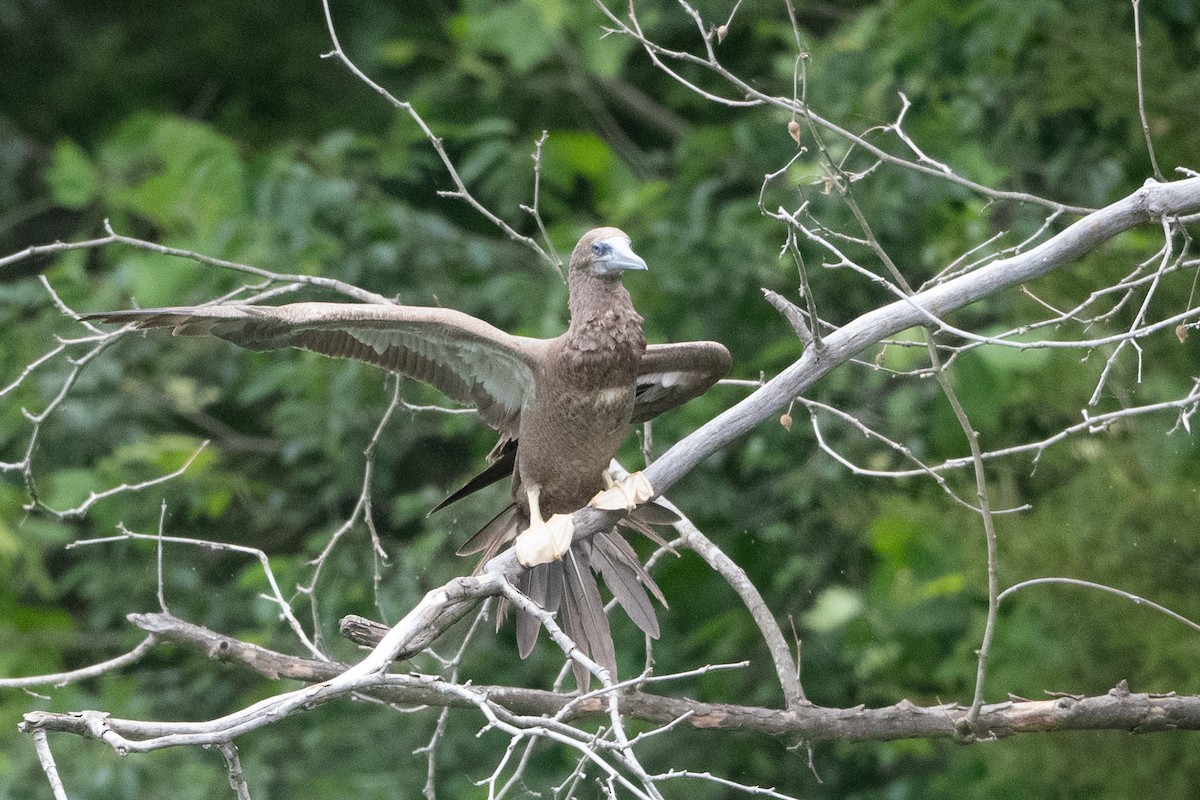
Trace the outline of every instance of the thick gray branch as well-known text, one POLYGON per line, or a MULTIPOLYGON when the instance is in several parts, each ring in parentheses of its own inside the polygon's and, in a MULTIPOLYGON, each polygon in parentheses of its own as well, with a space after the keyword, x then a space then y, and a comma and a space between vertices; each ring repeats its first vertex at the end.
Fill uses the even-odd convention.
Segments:
MULTIPOLYGON (((663 492, 708 456, 776 413, 825 375, 871 345, 910 327, 930 325, 930 315, 939 318, 1000 291, 1035 279, 1072 262, 1117 235, 1136 226, 1200 211, 1200 177, 1167 183, 1149 182, 1126 198, 1090 214, 1028 252, 992 262, 984 267, 860 316, 822 339, 820 348, 808 348, 799 359, 757 391, 683 439, 643 472, 657 491, 663 492)), ((576 537, 592 526, 581 527, 581 515, 576 516, 576 537)))

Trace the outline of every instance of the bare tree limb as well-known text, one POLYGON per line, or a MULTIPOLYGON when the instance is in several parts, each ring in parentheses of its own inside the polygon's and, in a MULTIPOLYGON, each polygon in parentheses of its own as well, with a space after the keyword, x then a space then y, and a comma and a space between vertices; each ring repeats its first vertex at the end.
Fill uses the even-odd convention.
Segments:
POLYGON ((393 302, 387 298, 342 281, 322 276, 278 273, 249 265, 217 258, 192 251, 171 247, 117 233, 106 219, 104 224, 107 236, 80 242, 57 242, 46 245, 31 246, 8 256, 0 257, 0 269, 28 258, 77 250, 98 249, 116 244, 198 262, 207 265, 240 272, 270 281, 317 286, 339 292, 362 302, 387 304, 393 302))
POLYGON ((35 748, 40 763, 51 787, 55 800, 68 800, 68 796, 61 780, 53 754, 50 749, 48 739, 45 731, 38 731, 34 733, 35 748))
MULTIPOLYGON (((1034 701, 1017 698, 983 707, 974 728, 968 722, 970 707, 954 704, 921 707, 906 700, 885 708, 827 708, 809 704, 786 710, 694 701, 635 691, 622 692, 615 696, 621 715, 659 725, 684 725, 705 731, 735 730, 788 739, 800 736, 807 740, 892 740, 910 738, 954 738, 960 741, 982 741, 1020 734, 1075 730, 1121 730, 1142 733, 1176 730, 1200 730, 1200 697, 1133 693, 1123 682, 1108 693, 1091 697, 1059 696, 1052 700, 1034 701)), ((161 640, 187 645, 216 659, 240 665, 270 678, 317 681, 304 692, 312 704, 348 694, 349 689, 333 694, 323 690, 353 672, 359 676, 353 690, 393 703, 416 703, 457 708, 479 706, 467 693, 509 714, 554 717, 564 722, 603 718, 609 714, 607 690, 599 690, 584 698, 542 690, 495 686, 462 686, 419 674, 367 673, 362 662, 354 667, 283 654, 227 637, 164 614, 137 614, 129 618, 161 640)), ((219 731, 209 722, 183 723, 122 720, 94 710, 71 713, 29 712, 21 726, 22 732, 57 731, 101 738, 120 751, 136 752, 183 744, 219 743, 246 731, 253 717, 249 709, 236 715, 243 724, 219 731)), ((278 701, 298 694, 292 691, 252 706, 264 725, 279 713, 278 701)))
MULTIPOLYGON (((839 365, 871 345, 908 328, 925 325, 963 307, 1011 287, 1030 282, 1089 253, 1113 237, 1136 226, 1200 211, 1200 179, 1192 178, 1166 183, 1149 182, 1127 197, 1086 216, 1028 252, 996 261, 976 270, 864 314, 824 337, 822 348, 805 350, 803 356, 757 391, 683 439, 643 472, 658 492, 665 491, 710 454, 720 449, 775 413, 839 365)), ((576 514, 576 535, 592 530, 596 516, 591 510, 576 514)))
POLYGON ((99 676, 137 662, 153 647, 157 640, 152 633, 130 651, 114 658, 72 671, 19 678, 8 678, 0 679, 0 689, 40 686, 49 686, 60 687, 99 676))

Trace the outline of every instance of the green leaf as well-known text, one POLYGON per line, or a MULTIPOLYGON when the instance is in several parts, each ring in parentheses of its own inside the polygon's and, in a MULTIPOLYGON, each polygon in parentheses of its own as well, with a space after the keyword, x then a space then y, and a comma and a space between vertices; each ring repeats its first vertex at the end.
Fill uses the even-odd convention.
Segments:
POLYGON ((487 12, 467 15, 461 28, 463 38, 479 50, 503 57, 517 74, 527 72, 548 58, 552 51, 551 41, 537 9, 529 5, 518 3, 511 3, 494 7, 487 12))
POLYGON ((604 181, 608 172, 614 165, 615 157, 610 147, 602 138, 590 133, 565 131, 552 133, 543 149, 543 180, 556 185, 569 186, 577 175, 598 182, 604 181))
POLYGON ((98 171, 85 151, 77 144, 71 140, 63 139, 56 144, 51 165, 45 173, 45 179, 55 201, 64 206, 76 209, 82 208, 95 200, 99 191, 100 180, 98 171))
POLYGON ((173 234, 214 234, 244 210, 245 169, 234 143, 204 124, 171 116, 142 115, 131 119, 105 145, 100 158, 112 180, 105 193, 106 199, 112 206, 130 211, 154 222, 173 234))
POLYGON ((811 610, 804 615, 805 626, 817 632, 827 632, 841 627, 861 614, 863 609, 863 601, 860 593, 845 586, 832 586, 822 592, 817 598, 811 610))

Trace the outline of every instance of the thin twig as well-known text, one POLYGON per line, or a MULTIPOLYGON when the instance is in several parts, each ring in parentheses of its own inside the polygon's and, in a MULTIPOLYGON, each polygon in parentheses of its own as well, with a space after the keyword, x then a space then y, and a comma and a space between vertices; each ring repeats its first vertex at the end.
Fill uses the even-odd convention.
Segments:
POLYGON ((35 731, 34 739, 36 754, 49 783, 55 800, 69 800, 60 776, 44 730, 35 731))
POLYGON ((0 678, 0 689, 26 688, 36 686, 51 686, 59 688, 84 680, 89 680, 123 668, 141 660, 157 641, 157 637, 152 634, 145 637, 138 645, 128 652, 114 658, 85 667, 65 672, 19 678, 0 678))
POLYGON ((1147 151, 1155 177, 1160 181, 1165 180, 1156 158, 1145 107, 1145 102, 1143 72, 1143 53, 1140 20, 1140 0, 1132 0, 1135 46, 1135 70, 1137 89, 1137 96, 1139 117, 1147 151))

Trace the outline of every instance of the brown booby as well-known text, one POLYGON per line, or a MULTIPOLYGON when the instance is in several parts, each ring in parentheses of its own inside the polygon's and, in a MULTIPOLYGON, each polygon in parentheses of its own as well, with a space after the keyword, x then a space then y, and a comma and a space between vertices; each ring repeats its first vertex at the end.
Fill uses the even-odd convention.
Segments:
MULTIPOLYGON (((513 502, 459 549, 460 554, 482 553, 481 566, 511 540, 525 570, 517 588, 553 614, 562 608, 564 628, 580 648, 615 676, 615 652, 593 570, 600 572, 619 603, 642 630, 657 638, 658 622, 645 590, 666 602, 627 541, 614 530, 572 544, 571 513, 590 503, 604 508, 635 509, 623 523, 657 539, 648 525, 670 520, 670 513, 650 502, 655 493, 639 472, 614 484, 608 467, 633 422, 646 421, 699 395, 729 371, 730 355, 718 342, 692 342, 649 346, 620 274, 647 268, 623 231, 606 226, 585 233, 571 253, 568 276, 570 321, 566 333, 549 340, 510 335, 470 315, 449 309, 395 305, 309 302, 278 306, 222 305, 115 311, 86 315, 84 319, 133 324, 138 329, 170 327, 175 335, 212 335, 256 351, 293 347, 363 361, 429 383, 454 400, 477 408, 485 422, 500 432, 490 468, 442 503, 438 508, 511 473, 513 502)), ((531 615, 517 613, 518 644, 522 658, 532 650, 540 626, 531 615)), ((586 689, 589 674, 576 665, 576 684, 586 689)))

